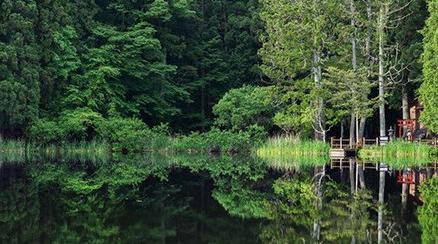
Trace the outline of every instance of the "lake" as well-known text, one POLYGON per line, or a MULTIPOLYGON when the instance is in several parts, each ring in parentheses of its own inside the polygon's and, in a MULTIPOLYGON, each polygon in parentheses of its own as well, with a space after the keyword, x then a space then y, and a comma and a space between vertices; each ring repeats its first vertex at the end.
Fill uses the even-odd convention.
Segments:
POLYGON ((208 155, 151 155, 70 158, 54 157, 41 157, 29 159, 1 159, 0 164, 0 243, 331 243, 375 243, 379 242, 419 243, 434 239, 437 227, 435 210, 431 216, 418 217, 418 210, 423 203, 423 197, 417 189, 422 183, 438 174, 437 164, 408 165, 402 168, 351 159, 312 163, 310 158, 305 163, 265 161, 251 155, 213 157, 208 155))

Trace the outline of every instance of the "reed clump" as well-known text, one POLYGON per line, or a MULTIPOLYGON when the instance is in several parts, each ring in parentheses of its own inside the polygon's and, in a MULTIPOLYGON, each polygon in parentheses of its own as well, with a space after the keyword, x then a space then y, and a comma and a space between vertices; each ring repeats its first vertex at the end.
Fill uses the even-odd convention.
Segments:
POLYGON ((61 158, 84 159, 98 158, 103 159, 109 157, 110 148, 108 144, 102 141, 78 142, 65 143, 56 145, 57 144, 47 144, 45 145, 27 142, 23 140, 0 140, 0 160, 8 162, 8 161, 21 162, 29 161, 30 159, 49 158, 61 158))
POLYGON ((267 142, 261 147, 256 151, 259 156, 283 156, 306 157, 319 157, 328 155, 329 147, 327 143, 321 141, 301 140, 300 138, 292 136, 278 136, 269 138, 267 142))
POLYGON ((393 163, 400 166, 405 165, 411 165, 409 164, 417 165, 430 163, 436 161, 436 154, 434 157, 435 149, 431 146, 417 143, 398 140, 395 140, 383 146, 375 146, 364 148, 359 151, 359 157, 363 159, 382 162, 389 164, 393 163))
POLYGON ((269 139, 263 146, 257 149, 257 155, 261 158, 267 161, 268 165, 274 169, 287 170, 325 165, 328 161, 328 156, 329 146, 327 143, 319 141, 301 140, 300 138, 291 136, 278 136, 269 139))

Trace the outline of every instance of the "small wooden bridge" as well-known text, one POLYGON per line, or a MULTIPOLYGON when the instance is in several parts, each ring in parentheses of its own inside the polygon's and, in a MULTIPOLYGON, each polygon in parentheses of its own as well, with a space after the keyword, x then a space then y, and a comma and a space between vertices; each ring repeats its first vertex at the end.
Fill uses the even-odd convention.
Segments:
POLYGON ((379 140, 379 138, 373 139, 368 139, 364 138, 358 142, 356 143, 350 140, 351 139, 341 138, 336 138, 332 137, 330 143, 330 157, 335 157, 343 158, 347 156, 355 156, 356 153, 359 148, 385 144, 389 141, 387 140, 379 140))

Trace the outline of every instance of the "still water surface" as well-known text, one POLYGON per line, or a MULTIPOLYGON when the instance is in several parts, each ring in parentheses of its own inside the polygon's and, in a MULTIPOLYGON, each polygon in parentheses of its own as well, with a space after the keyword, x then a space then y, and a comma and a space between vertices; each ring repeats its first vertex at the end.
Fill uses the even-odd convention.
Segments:
MULTIPOLYGON (((133 157, 118 157, 110 159, 45 159, 41 158, 23 161, 0 161, 0 243, 375 243, 379 242, 422 243, 422 230, 417 211, 423 201, 417 187, 425 180, 438 174, 436 164, 411 165, 404 170, 353 160, 327 162, 290 164, 286 167, 249 156, 231 157, 221 157, 178 155, 167 156, 157 155, 145 155, 133 157), (404 173, 405 177, 399 179, 399 172, 404 173), (408 184, 411 179, 414 183, 408 184)), ((432 229, 436 229, 437 223, 432 223, 432 229)), ((430 216, 432 221, 438 217, 430 216)))

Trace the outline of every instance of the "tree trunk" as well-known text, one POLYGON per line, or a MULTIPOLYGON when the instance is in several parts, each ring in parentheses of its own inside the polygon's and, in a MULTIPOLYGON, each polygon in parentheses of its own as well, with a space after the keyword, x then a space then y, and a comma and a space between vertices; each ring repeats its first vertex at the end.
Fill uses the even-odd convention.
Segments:
POLYGON ((366 117, 362 117, 360 120, 359 129, 358 137, 358 141, 362 141, 364 137, 365 128, 366 122, 366 117))
POLYGON ((382 243, 383 237, 383 220, 384 200, 384 196, 385 184, 386 172, 382 171, 380 171, 379 174, 379 193, 378 204, 379 202, 378 211, 378 243, 382 243))
MULTIPOLYGON (((372 72, 372 62, 371 49, 372 29, 372 5, 371 0, 367 0, 366 3, 367 19, 368 23, 367 30, 367 34, 365 44, 365 50, 366 58, 368 73, 368 77, 370 77, 372 72)), ((364 136, 365 129, 366 123, 366 116, 361 116, 360 121, 359 130, 357 138, 358 141, 362 141, 364 136)))
POLYGON ((371 0, 367 0, 366 2, 367 20, 368 21, 367 28, 367 35, 365 45, 366 58, 368 67, 368 71, 370 75, 371 73, 371 63, 372 59, 371 54, 371 49, 372 29, 372 5, 371 0))
POLYGON ((353 159, 351 157, 349 160, 349 170, 350 184, 350 188, 351 194, 354 194, 356 189, 355 172, 355 163, 353 159))
POLYGON ((341 129, 340 127, 341 131, 340 134, 341 136, 339 137, 344 138, 344 120, 341 120, 341 129))
MULTIPOLYGON (((403 120, 408 120, 410 116, 409 113, 409 107, 408 94, 406 88, 406 84, 402 85, 402 112, 403 120)), ((403 128, 403 136, 407 134, 407 129, 408 129, 405 125, 403 128)))
POLYGON ((364 171, 362 166, 360 166, 356 169, 358 170, 358 175, 360 187, 363 189, 365 189, 366 186, 365 183, 364 171))
MULTIPOLYGON (((323 112, 323 99, 324 98, 321 97, 317 98, 317 109, 314 124, 315 128, 314 131, 315 135, 315 139, 320 140, 324 140, 325 142, 325 124, 323 112)), ((313 54, 313 71, 315 86, 319 89, 321 88, 322 74, 322 68, 320 62, 321 58, 321 54, 317 51, 315 50, 313 54)))
POLYGON ((349 136, 350 146, 351 146, 355 145, 356 141, 355 143, 355 127, 356 117, 353 112, 351 115, 350 121, 350 125, 349 136))
POLYGON ((356 18, 356 10, 354 2, 354 0, 350 0, 350 9, 352 17, 351 18, 351 27, 353 28, 352 39, 351 37, 352 49, 352 67, 355 72, 357 69, 357 47, 356 49, 357 43, 357 37, 356 18))
POLYGON ((378 54, 379 66, 378 78, 379 88, 379 135, 382 137, 386 136, 386 127, 385 104, 385 83, 384 60, 384 50, 385 40, 386 18, 388 10, 387 4, 383 3, 380 5, 379 16, 378 26, 379 46, 379 56, 378 54))
MULTIPOLYGON (((404 212, 405 211, 407 206, 408 192, 408 184, 404 183, 403 182, 402 187, 401 199, 402 207, 402 212, 404 212)), ((403 170, 403 176, 406 177, 407 177, 407 170, 403 170)))
MULTIPOLYGON (((315 167, 314 170, 314 174, 315 181, 316 179, 315 186, 316 187, 314 190, 318 199, 315 202, 315 206, 320 212, 322 209, 323 189, 322 190, 324 183, 324 178, 326 173, 325 166, 321 166, 323 167, 315 167), (320 177, 315 177, 319 174, 321 174, 321 179, 318 178, 320 177)), ((319 242, 321 234, 321 223, 319 219, 315 219, 313 225, 312 237, 314 241, 315 240, 319 242)))
MULTIPOLYGON (((354 2, 354 0, 350 0, 351 23, 351 26, 353 30, 351 41, 352 47, 352 65, 353 71, 357 71, 357 62, 356 35, 357 31, 356 24, 356 10, 354 2)), ((356 120, 355 111, 352 110, 351 114, 350 127, 349 136, 350 134, 350 147, 356 144, 355 138, 356 124, 356 120)))

